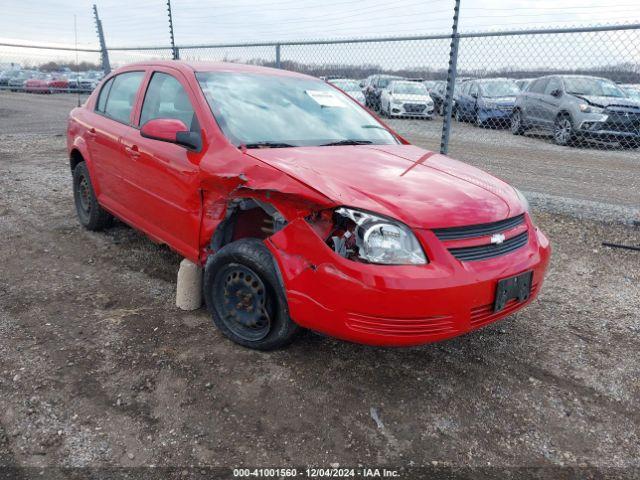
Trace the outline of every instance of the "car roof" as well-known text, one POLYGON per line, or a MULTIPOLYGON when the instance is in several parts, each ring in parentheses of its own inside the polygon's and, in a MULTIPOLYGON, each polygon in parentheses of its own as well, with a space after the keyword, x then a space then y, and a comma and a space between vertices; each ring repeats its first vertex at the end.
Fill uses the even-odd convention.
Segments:
POLYGON ((129 70, 136 67, 164 67, 176 69, 184 73, 203 72, 227 72, 248 73, 302 78, 319 80, 312 76, 290 71, 274 68, 236 63, 222 62, 208 62, 175 60, 159 60, 157 61, 146 61, 133 63, 125 65, 118 69, 116 73, 120 70, 129 70))
POLYGON ((505 82, 503 81, 509 82, 513 82, 513 80, 508 78, 500 77, 496 78, 492 78, 478 79, 474 81, 477 83, 488 83, 498 81, 505 82))

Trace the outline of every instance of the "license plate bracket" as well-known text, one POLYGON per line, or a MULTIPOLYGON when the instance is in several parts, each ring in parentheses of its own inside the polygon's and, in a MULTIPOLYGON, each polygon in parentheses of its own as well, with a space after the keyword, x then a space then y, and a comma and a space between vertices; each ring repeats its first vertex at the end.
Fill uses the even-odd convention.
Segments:
POLYGON ((502 311, 508 301, 515 298, 520 302, 526 301, 530 297, 533 271, 528 271, 515 276, 499 280, 497 285, 493 311, 496 312, 502 311))

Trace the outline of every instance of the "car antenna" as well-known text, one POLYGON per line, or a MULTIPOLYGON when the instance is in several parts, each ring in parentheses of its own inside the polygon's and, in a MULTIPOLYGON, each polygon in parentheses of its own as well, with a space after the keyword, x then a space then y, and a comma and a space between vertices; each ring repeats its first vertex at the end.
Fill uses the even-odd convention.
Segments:
MULTIPOLYGON (((74 14, 74 27, 75 49, 75 56, 76 78, 76 82, 78 82, 79 76, 79 71, 78 48, 77 24, 77 16, 78 15, 74 14)), ((79 84, 76 84, 77 103, 77 107, 80 107, 81 105, 80 93, 79 84)))

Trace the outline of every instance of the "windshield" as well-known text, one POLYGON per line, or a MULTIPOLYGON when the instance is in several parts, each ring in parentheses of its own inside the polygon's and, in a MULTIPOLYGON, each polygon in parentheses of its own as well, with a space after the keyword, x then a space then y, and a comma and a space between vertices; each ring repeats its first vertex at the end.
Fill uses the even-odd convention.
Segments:
POLYGON ((583 77, 569 77, 563 79, 565 84, 566 92, 570 94, 592 96, 617 97, 624 97, 626 96, 623 91, 612 82, 608 80, 595 78, 583 77))
POLYGON ((337 80, 329 82, 342 90, 347 92, 360 91, 359 83, 354 80, 337 80))
POLYGON ((427 95, 428 93, 424 85, 417 83, 409 82, 411 83, 396 83, 392 84, 392 89, 393 93, 404 94, 423 95, 427 95))
POLYGON ((391 82, 398 79, 391 77, 382 77, 378 80, 377 85, 380 88, 386 88, 389 84, 391 82))
POLYGON ((376 144, 397 144, 396 138, 355 102, 321 80, 285 76, 227 72, 203 72, 195 74, 215 118, 223 132, 235 145, 276 146, 317 146, 346 141, 376 144))
POLYGON ((517 95, 521 91, 518 87, 514 82, 506 81, 499 81, 494 82, 481 83, 480 87, 484 97, 496 97, 513 96, 517 95))

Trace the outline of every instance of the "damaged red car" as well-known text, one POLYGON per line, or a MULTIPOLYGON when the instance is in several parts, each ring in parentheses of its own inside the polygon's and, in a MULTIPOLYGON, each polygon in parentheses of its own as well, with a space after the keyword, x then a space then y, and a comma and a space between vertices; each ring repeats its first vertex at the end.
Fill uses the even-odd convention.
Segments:
POLYGON ((204 267, 204 296, 216 326, 228 337, 243 346, 267 350, 286 345, 304 328, 349 341, 385 346, 408 346, 443 340, 471 331, 520 310, 539 294, 550 257, 549 241, 532 222, 526 199, 513 187, 476 168, 412 145, 344 93, 321 80, 293 72, 245 65, 164 61, 127 65, 106 77, 84 105, 71 111, 68 126, 68 145, 77 213, 81 224, 92 231, 108 227, 114 216, 204 267))

